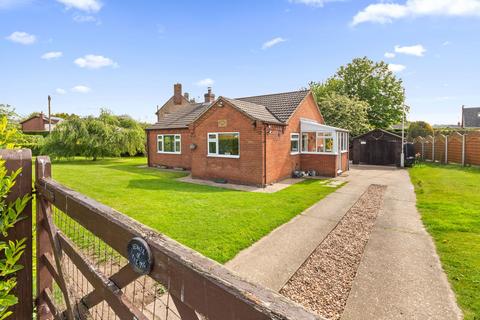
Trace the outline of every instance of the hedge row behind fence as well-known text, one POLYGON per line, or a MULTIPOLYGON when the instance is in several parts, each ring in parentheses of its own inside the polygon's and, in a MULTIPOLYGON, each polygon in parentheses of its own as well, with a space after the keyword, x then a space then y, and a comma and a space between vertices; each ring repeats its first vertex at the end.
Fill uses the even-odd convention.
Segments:
POLYGON ((420 158, 424 160, 436 161, 442 163, 455 163, 465 165, 480 165, 480 131, 473 131, 462 135, 457 132, 447 135, 437 134, 433 136, 428 136, 424 138, 420 137, 414 139, 413 141, 415 149, 415 153, 420 155, 420 158))

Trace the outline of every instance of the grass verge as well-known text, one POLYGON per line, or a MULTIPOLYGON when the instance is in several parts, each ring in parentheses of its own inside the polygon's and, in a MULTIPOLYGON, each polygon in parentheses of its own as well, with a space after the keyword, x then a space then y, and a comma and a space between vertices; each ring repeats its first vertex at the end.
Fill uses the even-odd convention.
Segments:
POLYGON ((464 168, 457 166, 449 165, 421 164, 409 169, 410 176, 415 188, 417 199, 417 206, 422 216, 423 221, 428 231, 434 239, 444 269, 457 296, 457 300, 464 313, 465 319, 480 319, 480 168, 464 168))

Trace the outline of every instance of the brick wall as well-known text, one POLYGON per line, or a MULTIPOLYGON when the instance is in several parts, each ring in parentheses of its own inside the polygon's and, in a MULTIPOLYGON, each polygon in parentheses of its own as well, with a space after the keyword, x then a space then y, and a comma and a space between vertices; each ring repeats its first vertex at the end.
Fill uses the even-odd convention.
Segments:
POLYGON ((342 160, 342 168, 341 168, 343 172, 348 171, 349 167, 349 153, 347 152, 345 152, 341 154, 342 160))
POLYGON ((301 169, 301 158, 304 155, 291 155, 291 133, 300 133, 300 119, 303 118, 314 120, 320 123, 324 123, 323 117, 321 115, 313 98, 312 94, 309 94, 300 105, 290 119, 288 127, 280 126, 271 126, 272 133, 267 135, 267 184, 275 182, 291 176, 293 171, 297 169, 301 169))
POLYGON ((321 176, 332 177, 336 176, 337 172, 337 155, 310 154, 302 154, 301 159, 301 169, 307 171, 311 170, 315 170, 317 174, 321 176))
POLYGON ((249 118, 227 103, 222 107, 214 106, 205 113, 201 118, 191 125, 192 133, 192 141, 197 144, 197 148, 192 152, 192 166, 191 170, 193 178, 212 179, 225 179, 230 182, 257 185, 263 185, 264 170, 263 133, 263 125, 249 118), (208 151, 207 146, 207 134, 217 132, 239 132, 240 136, 240 158, 226 158, 207 156, 208 151))
POLYGON ((190 134, 188 129, 171 129, 165 130, 147 130, 148 152, 148 156, 149 166, 156 166, 179 167, 187 169, 191 169, 191 154, 190 145, 192 142, 190 134), (181 154, 173 154, 157 153, 157 134, 181 134, 181 154))

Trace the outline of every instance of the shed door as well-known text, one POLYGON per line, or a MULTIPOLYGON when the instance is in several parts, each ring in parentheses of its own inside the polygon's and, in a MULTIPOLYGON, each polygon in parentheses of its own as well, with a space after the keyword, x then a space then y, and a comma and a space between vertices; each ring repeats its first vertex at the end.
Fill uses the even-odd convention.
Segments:
POLYGON ((368 160, 366 162, 373 165, 386 165, 395 164, 395 142, 386 140, 377 140, 371 139, 373 140, 368 140, 365 146, 367 147, 367 156, 368 160))

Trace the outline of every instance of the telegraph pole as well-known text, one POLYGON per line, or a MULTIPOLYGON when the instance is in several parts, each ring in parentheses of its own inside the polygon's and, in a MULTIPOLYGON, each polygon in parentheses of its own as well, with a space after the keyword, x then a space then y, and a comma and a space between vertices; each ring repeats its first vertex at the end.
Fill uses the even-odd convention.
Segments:
POLYGON ((403 168, 405 165, 405 161, 404 146, 405 148, 404 140, 405 122, 405 103, 403 103, 402 118, 402 145, 400 162, 400 166, 403 168))
POLYGON ((51 98, 49 94, 48 97, 48 109, 49 125, 49 133, 51 133, 51 98))

